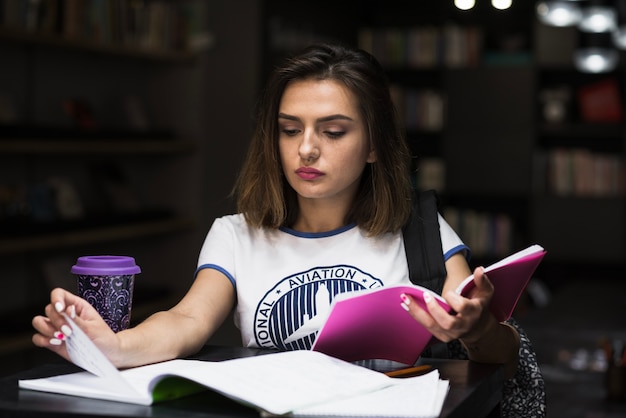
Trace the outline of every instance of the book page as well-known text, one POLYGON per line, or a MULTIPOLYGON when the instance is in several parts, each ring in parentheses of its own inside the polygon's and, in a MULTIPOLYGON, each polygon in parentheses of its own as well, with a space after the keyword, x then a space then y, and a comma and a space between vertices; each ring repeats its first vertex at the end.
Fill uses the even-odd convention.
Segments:
POLYGON ((72 329, 72 334, 66 337, 65 343, 69 355, 73 363, 87 371, 99 377, 117 379, 122 379, 117 369, 95 345, 90 339, 71 318, 71 317, 64 313, 62 314, 72 329))
POLYGON ((69 355, 73 363, 85 370, 85 372, 75 373, 38 379, 19 380, 19 387, 28 389, 79 396, 146 404, 151 398, 144 391, 143 395, 123 378, 121 373, 68 315, 62 314, 72 329, 72 334, 66 337, 65 343, 69 355))
MULTIPOLYGON (((526 257, 534 254, 543 252, 545 250, 539 245, 535 244, 530 246, 523 250, 517 252, 508 256, 493 264, 485 268, 485 273, 488 273, 503 266, 511 264, 526 257)), ((468 283, 472 282, 474 278, 473 274, 464 279, 459 285, 456 290, 456 294, 463 294, 468 283)))
MULTIPOLYGON (((399 379, 393 379, 381 373, 312 351, 301 350, 284 352, 217 362, 209 362, 197 360, 173 360, 125 370, 118 373, 119 384, 109 377, 99 377, 88 372, 83 372, 40 379, 20 380, 19 384, 22 388, 147 405, 153 402, 151 392, 158 383, 169 376, 184 378, 204 386, 237 401, 277 415, 286 414, 294 409, 371 392, 395 384, 399 379)), ((174 397, 167 395, 163 399, 174 397)))
POLYGON ((294 411, 293 415, 298 417, 317 416, 350 416, 373 417, 436 417, 440 414, 449 386, 449 381, 439 380, 439 373, 436 369, 424 375, 401 379, 397 379, 399 383, 374 392, 361 395, 294 411))
MULTIPOLYGON (((524 291, 534 272, 546 253, 546 252, 540 245, 533 245, 529 247, 503 259, 496 263, 485 268, 485 272, 488 278, 494 286, 494 292, 490 304, 490 309, 497 321, 505 321, 511 317, 519 299, 524 291)), ((456 291, 457 293, 467 297, 475 286, 474 276, 471 275, 460 284, 456 291)))
POLYGON ((397 379, 393 379, 381 373, 313 351, 299 350, 217 362, 205 362, 194 360, 184 360, 191 366, 182 368, 177 367, 175 374, 197 382, 240 402, 249 404, 273 414, 285 414, 295 409, 353 396, 362 393, 368 393, 393 384, 397 379))

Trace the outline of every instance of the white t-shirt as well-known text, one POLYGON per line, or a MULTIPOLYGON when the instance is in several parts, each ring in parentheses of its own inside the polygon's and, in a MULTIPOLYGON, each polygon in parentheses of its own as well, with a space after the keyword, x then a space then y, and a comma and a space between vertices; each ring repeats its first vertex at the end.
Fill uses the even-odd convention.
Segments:
MULTIPOLYGON (((404 245, 401 232, 374 238, 368 236, 354 224, 325 233, 303 233, 286 228, 275 230, 254 228, 247 225, 242 214, 217 218, 207 236, 199 256, 198 269, 213 268, 225 274, 235 286, 237 294, 236 323, 241 332, 243 345, 250 347, 278 348, 285 350, 310 348, 336 294, 351 291, 393 285, 410 283, 404 245)), ((443 253, 446 260, 454 254, 468 249, 443 218, 439 216, 443 253)))

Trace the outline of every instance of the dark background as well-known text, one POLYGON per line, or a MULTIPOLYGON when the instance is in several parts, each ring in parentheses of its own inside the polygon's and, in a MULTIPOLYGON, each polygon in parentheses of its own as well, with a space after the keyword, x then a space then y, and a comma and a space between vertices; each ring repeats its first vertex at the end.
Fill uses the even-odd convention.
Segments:
MULTIPOLYGON (((76 286, 68 270, 78 256, 89 254, 121 254, 134 256, 143 269, 136 282, 134 321, 138 321, 153 310, 170 306, 191 284, 201 243, 214 218, 235 210, 229 194, 251 133, 255 102, 266 76, 280 59, 315 41, 336 41, 361 46, 365 32, 377 33, 376 55, 387 69, 391 83, 402 93, 432 91, 443 99, 442 124, 435 128, 407 121, 407 136, 415 156, 415 182, 423 184, 421 167, 432 161, 446 172, 438 187, 444 210, 464 240, 473 248, 475 265, 488 263, 535 242, 549 250, 515 316, 533 335, 552 391, 553 410, 570 406, 583 416, 611 416, 615 404, 605 402, 604 373, 572 368, 569 361, 580 348, 591 355, 603 338, 626 339, 624 317, 619 308, 624 290, 626 241, 624 185, 617 191, 581 191, 571 183, 555 188, 551 160, 579 149, 624 164, 624 125, 622 120, 594 121, 583 115, 581 93, 606 81, 616 83, 619 113, 624 94, 623 60, 618 70, 600 76, 576 72, 570 59, 579 39, 575 30, 550 28, 537 22, 534 2, 517 0, 509 11, 496 11, 484 0, 467 13, 456 10, 450 1, 311 1, 213 0, 194 5, 192 22, 208 34, 208 45, 191 53, 145 52, 135 46, 101 43, 91 34, 67 40, 54 31, 26 30, 25 24, 11 24, 6 7, 0 14, 0 246, 0 275, 4 299, 0 309, 5 337, 0 346, 0 373, 7 374, 53 358, 30 346, 30 317, 43 308, 52 286, 76 286), (386 57, 412 29, 460 27, 464 38, 478 32, 481 40, 470 59, 454 66, 442 58, 428 64, 411 65, 408 53, 386 57), (78 190, 84 216, 69 219, 59 211, 54 192, 59 179, 78 190), (557 122, 547 120, 543 113, 547 93, 565 90, 565 117, 557 122), (148 125, 133 124, 125 105, 129 97, 141 103, 148 125), (88 116, 69 112, 67 104, 87 104, 88 116), (559 400, 586 399, 586 408, 559 400), (572 381, 580 383, 582 392, 575 396, 572 381), (503 241, 502 223, 511 226, 503 241)), ((239 343, 236 331, 229 323, 214 342, 239 343)), ((571 172, 583 172, 570 158, 571 172)))

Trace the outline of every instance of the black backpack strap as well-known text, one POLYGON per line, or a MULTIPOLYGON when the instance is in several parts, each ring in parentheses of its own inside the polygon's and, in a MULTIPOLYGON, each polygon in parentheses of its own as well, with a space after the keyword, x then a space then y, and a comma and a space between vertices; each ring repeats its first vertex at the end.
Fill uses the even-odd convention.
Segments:
MULTIPOLYGON (((412 283, 428 288, 440 295, 447 273, 443 253, 438 219, 439 203, 437 193, 433 190, 414 193, 411 217, 402 230, 409 271, 409 276, 412 283)), ((448 344, 434 340, 423 352, 421 356, 435 358, 449 358, 448 344)))
POLYGON ((433 189, 426 191, 413 193, 413 204, 411 216, 409 220, 402 230, 409 271, 409 276, 412 283, 428 288, 440 295, 447 273, 444 260, 438 218, 439 201, 436 193, 433 189))

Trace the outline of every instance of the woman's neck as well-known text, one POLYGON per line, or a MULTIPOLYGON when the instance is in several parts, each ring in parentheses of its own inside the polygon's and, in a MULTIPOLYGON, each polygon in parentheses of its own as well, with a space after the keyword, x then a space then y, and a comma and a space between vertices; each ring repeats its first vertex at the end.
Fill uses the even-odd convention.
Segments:
POLYGON ((299 212, 298 217, 292 226, 292 229, 302 232, 315 233, 332 231, 340 228, 346 225, 346 217, 348 210, 348 206, 344 204, 338 204, 335 202, 321 202, 315 199, 300 199, 299 206, 299 212))

